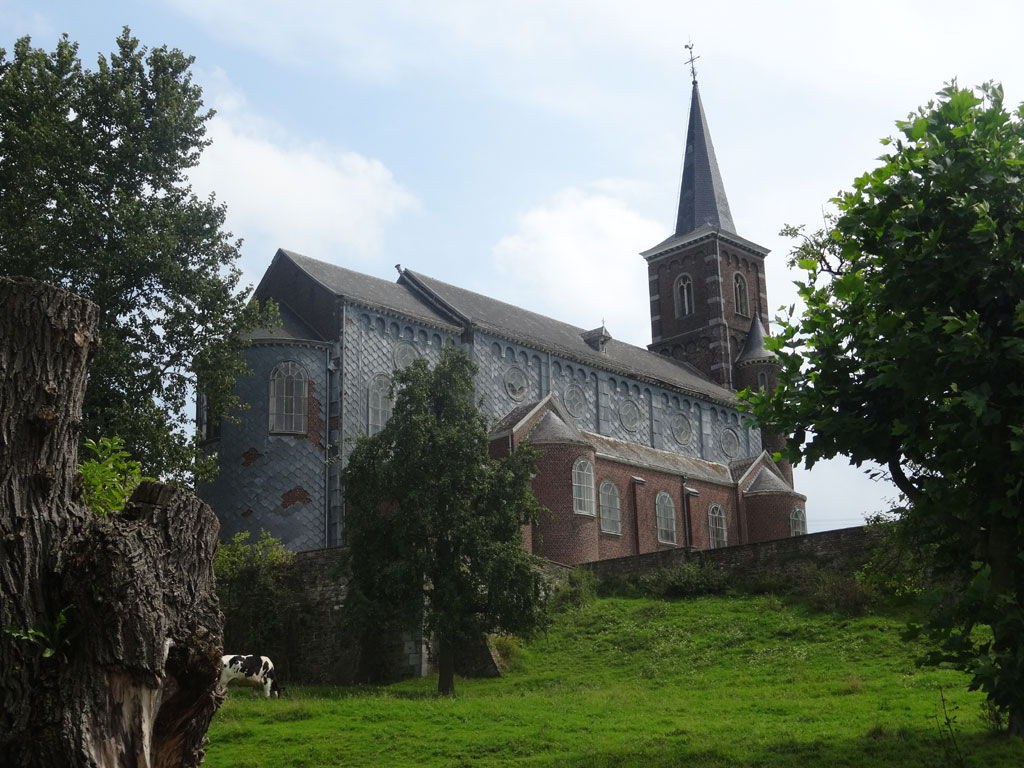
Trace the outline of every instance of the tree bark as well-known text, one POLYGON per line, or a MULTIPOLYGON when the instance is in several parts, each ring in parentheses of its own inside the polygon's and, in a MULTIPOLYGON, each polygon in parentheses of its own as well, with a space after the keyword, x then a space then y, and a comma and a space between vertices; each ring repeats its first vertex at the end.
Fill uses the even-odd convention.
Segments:
POLYGON ((454 696, 455 644, 451 637, 443 636, 438 639, 438 695, 454 696))
POLYGON ((209 508, 188 492, 154 483, 140 485, 123 511, 102 519, 83 506, 77 453, 78 431, 89 362, 98 345, 96 306, 64 290, 33 281, 0 279, 0 627, 0 766, 193 766, 202 762, 206 729, 223 696, 216 692, 222 643, 222 619, 214 589, 212 563, 219 524, 209 508))

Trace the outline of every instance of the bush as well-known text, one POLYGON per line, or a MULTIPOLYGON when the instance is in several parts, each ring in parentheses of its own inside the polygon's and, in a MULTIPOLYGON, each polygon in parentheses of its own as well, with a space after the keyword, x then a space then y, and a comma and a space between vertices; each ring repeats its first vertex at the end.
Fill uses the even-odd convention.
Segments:
POLYGON ((519 664, 520 643, 514 636, 507 634, 495 634, 490 639, 490 646, 494 653, 495 660, 501 672, 506 672, 515 669, 519 664))
POLYGON ((722 569, 701 561, 687 562, 673 568, 653 570, 631 577, 628 582, 638 594, 662 598, 683 598, 709 594, 720 594, 728 591, 731 585, 729 574, 722 569))
POLYGON ((229 652, 274 656, 278 651, 285 652, 285 641, 298 618, 299 607, 291 586, 293 553, 285 549, 281 542, 262 530, 258 541, 250 544, 248 531, 236 534, 230 542, 221 543, 214 558, 214 571, 217 582, 217 591, 225 621, 225 649, 229 652))
POLYGON ((578 567, 571 570, 565 582, 557 583, 549 599, 549 609, 554 612, 562 611, 573 608, 581 608, 594 599, 597 594, 598 580, 595 574, 590 569, 583 567, 578 567))

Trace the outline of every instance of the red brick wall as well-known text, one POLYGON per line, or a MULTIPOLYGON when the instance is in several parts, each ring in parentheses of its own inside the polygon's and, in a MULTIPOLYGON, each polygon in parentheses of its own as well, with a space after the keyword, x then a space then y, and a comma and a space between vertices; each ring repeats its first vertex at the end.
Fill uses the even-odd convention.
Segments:
POLYGON ((791 536, 790 514, 793 509, 798 507, 804 509, 804 500, 797 495, 773 494, 748 496, 745 501, 748 536, 748 541, 752 543, 787 538, 791 536))
POLYGON ((727 545, 742 544, 736 505, 737 492, 734 488, 707 483, 693 482, 687 486, 699 491, 699 495, 690 497, 689 501, 693 547, 701 550, 710 548, 710 534, 708 520, 708 513, 712 504, 718 503, 726 515, 727 545))
POLYGON ((541 454, 538 460, 538 472, 533 482, 533 489, 538 501, 548 509, 534 528, 532 539, 534 554, 565 564, 572 565, 598 559, 598 525, 596 517, 575 514, 573 510, 572 481, 572 468, 577 459, 584 456, 594 461, 593 451, 585 446, 573 444, 534 445, 541 454))
POLYGON ((595 468, 597 491, 604 480, 610 480, 618 487, 620 501, 621 535, 599 533, 599 558, 603 559, 667 549, 684 545, 681 482, 679 476, 599 459, 595 468), (675 510, 677 545, 659 543, 657 537, 656 498, 659 491, 666 491, 672 499, 675 510), (643 478, 644 484, 634 483, 632 477, 643 478))

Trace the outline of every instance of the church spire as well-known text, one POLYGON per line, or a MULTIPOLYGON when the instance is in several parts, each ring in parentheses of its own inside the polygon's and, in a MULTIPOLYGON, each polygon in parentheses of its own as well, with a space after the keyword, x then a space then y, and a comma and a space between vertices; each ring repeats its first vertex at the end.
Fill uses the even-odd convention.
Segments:
POLYGON ((699 94, 691 49, 691 70, 693 77, 691 103, 675 236, 685 235, 705 225, 716 226, 727 232, 736 233, 699 94))

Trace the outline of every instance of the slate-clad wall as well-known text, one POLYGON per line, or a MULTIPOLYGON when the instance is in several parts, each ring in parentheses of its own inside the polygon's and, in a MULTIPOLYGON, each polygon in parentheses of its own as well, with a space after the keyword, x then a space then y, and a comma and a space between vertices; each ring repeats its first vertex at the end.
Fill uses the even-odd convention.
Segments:
POLYGON ((759 430, 745 427, 738 411, 697 399, 597 368, 556 357, 481 332, 475 339, 475 359, 480 369, 477 384, 486 414, 496 421, 520 403, 539 400, 551 390, 574 418, 575 425, 580 429, 663 450, 722 463, 761 453, 762 444, 759 430))
POLYGON ((206 448, 219 454, 220 473, 215 480, 200 487, 200 495, 215 511, 221 523, 220 539, 229 540, 236 532, 249 531, 254 540, 263 529, 282 541, 288 549, 301 551, 324 546, 325 537, 326 407, 326 346, 283 342, 272 345, 257 344, 246 350, 246 360, 253 374, 236 379, 236 394, 250 407, 241 413, 239 423, 223 422, 219 439, 207 442, 206 448), (310 379, 307 435, 270 435, 269 430, 269 379, 273 367, 282 361, 295 361, 304 367, 310 379))

